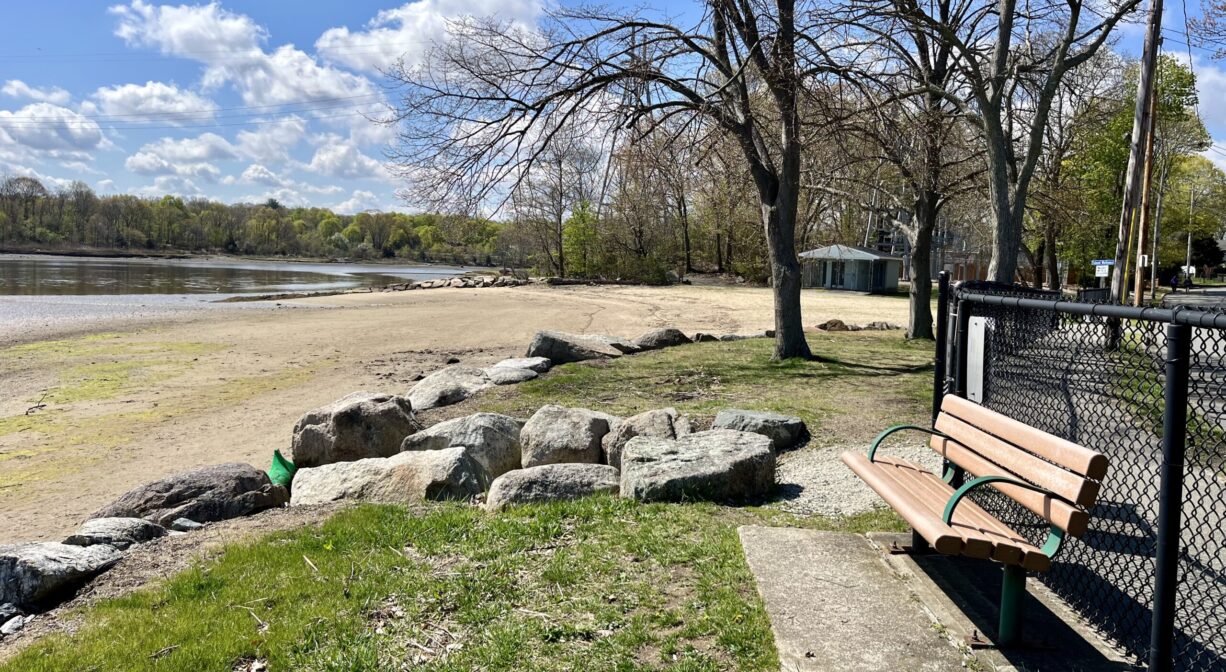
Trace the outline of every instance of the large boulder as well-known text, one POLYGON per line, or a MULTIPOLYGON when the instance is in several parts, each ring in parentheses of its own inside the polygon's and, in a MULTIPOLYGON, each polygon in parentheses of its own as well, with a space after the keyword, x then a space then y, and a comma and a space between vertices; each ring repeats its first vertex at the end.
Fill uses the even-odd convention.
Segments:
POLYGON ((486 508, 495 512, 512 505, 540 502, 571 500, 602 493, 609 494, 617 493, 620 487, 618 470, 607 465, 589 464, 549 464, 509 472, 501 476, 493 482, 486 497, 486 508))
POLYGON ((727 430, 710 430, 683 436, 675 441, 641 436, 631 439, 626 445, 622 456, 621 495, 641 501, 666 501, 677 502, 695 500, 734 502, 760 499, 773 489, 775 481, 775 454, 767 438, 757 434, 727 430))
POLYGON ((483 370, 461 366, 450 366, 426 376, 413 387, 408 396, 414 409, 423 410, 459 403, 476 393, 494 385, 483 370))
POLYGON ((792 447, 804 438, 807 430, 804 423, 799 417, 782 415, 777 413, 732 409, 719 411, 714 421, 712 429, 727 429, 755 433, 771 438, 773 449, 780 450, 792 447))
POLYGON ((273 485, 265 472, 243 463, 227 463, 202 468, 174 475, 137 487, 93 514, 92 518, 139 517, 166 526, 178 518, 186 518, 198 522, 218 521, 242 516, 264 509, 283 505, 289 498, 285 488, 273 485))
POLYGON ((496 385, 503 385, 516 384, 537 378, 538 374, 531 369, 496 366, 483 370, 490 382, 496 385))
POLYGON ((536 356, 536 357, 515 358, 505 359, 498 362, 493 366, 500 368, 510 368, 529 369, 539 374, 547 372, 552 366, 551 360, 545 357, 536 356))
POLYGON ((438 450, 404 452, 389 458, 373 458, 299 470, 295 476, 291 505, 320 504, 340 500, 392 503, 407 503, 423 500, 469 500, 484 490, 481 468, 465 449, 457 447, 438 450))
POLYGON ((11 603, 21 607, 35 605, 59 596, 64 592, 75 588, 90 578, 113 565, 122 557, 121 552, 110 545, 79 546, 50 542, 35 542, 0 546, 0 604, 11 603))
POLYGON ((480 413, 442 422, 405 438, 401 447, 402 451, 438 450, 462 446, 481 468, 484 484, 488 484, 508 471, 519 469, 521 465, 521 453, 520 432, 523 425, 522 421, 503 415, 491 413, 480 413))
POLYGON ((609 416, 585 409, 569 408, 553 405, 547 405, 539 409, 526 423, 520 433, 520 440, 522 447, 522 466, 526 468, 547 464, 566 463, 599 463, 601 458, 601 440, 609 430, 609 416))
POLYGON ((681 435, 691 433, 688 419, 680 415, 673 407, 648 411, 626 418, 613 427, 602 439, 602 449, 605 463, 620 470, 622 453, 626 443, 636 436, 644 436, 665 439, 674 439, 681 435))
POLYGON ((124 518, 94 518, 83 523, 79 530, 64 540, 65 544, 80 546, 90 546, 100 544, 106 544, 122 550, 132 545, 158 538, 166 535, 166 528, 156 523, 140 518, 124 518))
POLYGON ((616 358, 622 355, 637 352, 638 348, 631 343, 611 337, 596 335, 582 335, 551 331, 541 331, 536 333, 528 349, 526 357, 546 357, 554 364, 559 364, 596 359, 616 358))
POLYGON ((327 405, 308 412, 296 423, 291 448, 291 459, 297 467, 313 467, 331 463, 377 457, 386 457, 398 453, 404 437, 422 428, 414 417, 410 400, 402 396, 364 392, 355 392, 327 405))
POLYGON ((691 339, 678 329, 672 328, 663 328, 647 332, 634 341, 634 344, 643 350, 653 350, 691 343, 691 339))

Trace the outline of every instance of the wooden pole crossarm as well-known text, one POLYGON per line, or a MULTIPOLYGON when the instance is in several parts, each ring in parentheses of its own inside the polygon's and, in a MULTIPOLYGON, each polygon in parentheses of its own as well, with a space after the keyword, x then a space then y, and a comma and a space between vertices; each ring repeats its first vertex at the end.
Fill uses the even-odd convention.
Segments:
POLYGON ((870 462, 874 461, 874 456, 880 445, 887 437, 897 432, 905 430, 911 430, 918 431, 945 438, 950 438, 943 433, 931 428, 913 425, 895 425, 884 430, 877 436, 871 445, 867 453, 867 457, 870 462))

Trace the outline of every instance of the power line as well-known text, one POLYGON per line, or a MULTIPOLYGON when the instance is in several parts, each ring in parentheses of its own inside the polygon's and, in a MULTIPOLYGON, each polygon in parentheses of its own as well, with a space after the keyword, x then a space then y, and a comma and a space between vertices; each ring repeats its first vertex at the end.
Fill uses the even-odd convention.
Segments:
MULTIPOLYGON (((129 131, 152 130, 205 129, 224 127, 230 127, 260 125, 279 123, 291 117, 283 116, 284 117, 229 123, 219 123, 196 125, 187 124, 183 125, 154 126, 142 125, 118 126, 106 126, 110 130, 122 130, 129 131)), ((357 112, 343 113, 345 114, 313 116, 311 120, 318 120, 361 117, 365 117, 365 113, 357 112)), ((0 121, 0 128, 8 128, 19 130, 38 126, 23 126, 3 121, 0 121)), ((90 128, 81 122, 64 122, 65 125, 75 124, 79 127, 90 128)))
MULTIPOLYGON (((350 96, 312 99, 282 103, 262 105, 223 107, 209 109, 187 110, 180 112, 136 112, 117 114, 77 114, 81 118, 97 121, 129 121, 150 118, 156 119, 205 116, 223 118, 231 116, 247 116, 274 112, 289 113, 329 107, 333 104, 360 99, 371 98, 376 99, 362 103, 357 103, 353 106, 381 102, 381 93, 372 93, 350 96), (273 110, 281 107, 308 106, 305 110, 273 110), (240 112, 235 115, 219 114, 226 112, 240 112)), ((42 121, 61 122, 61 117, 41 115, 19 117, 21 121, 42 121)))

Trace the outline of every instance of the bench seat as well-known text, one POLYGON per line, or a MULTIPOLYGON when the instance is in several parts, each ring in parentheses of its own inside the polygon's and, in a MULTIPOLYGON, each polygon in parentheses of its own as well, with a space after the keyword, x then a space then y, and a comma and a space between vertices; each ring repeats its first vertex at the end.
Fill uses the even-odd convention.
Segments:
POLYGON ((943 554, 994 560, 1009 565, 1017 565, 1029 571, 1048 571, 1052 560, 1037 547, 970 500, 963 501, 955 511, 950 526, 942 522, 943 509, 956 490, 922 466, 899 458, 879 456, 870 462, 866 455, 849 451, 842 454, 842 460, 910 524, 934 549, 943 554))

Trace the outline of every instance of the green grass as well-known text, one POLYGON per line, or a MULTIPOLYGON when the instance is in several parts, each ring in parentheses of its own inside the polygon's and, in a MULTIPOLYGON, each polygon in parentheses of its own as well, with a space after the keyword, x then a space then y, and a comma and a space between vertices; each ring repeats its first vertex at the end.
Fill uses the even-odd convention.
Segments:
MULTIPOLYGON (((341 512, 321 526, 275 534, 258 541, 230 546, 219 559, 177 575, 159 587, 100 602, 83 613, 87 624, 73 635, 55 634, 31 646, 8 663, 5 670, 229 670, 243 660, 264 660, 274 669, 315 670, 776 670, 779 666, 767 618, 740 550, 735 526, 777 517, 710 505, 643 505, 604 496, 577 502, 524 507, 496 515, 463 505, 431 505, 412 512, 396 506, 365 506, 341 512)), ((879 513, 842 521, 847 529, 880 527, 879 513)))
POLYGON ((550 375, 521 385, 496 388, 473 399, 479 409, 527 418, 544 403, 586 407, 625 416, 669 405, 700 419, 708 419, 724 408, 743 408, 797 415, 806 421, 817 445, 847 444, 868 440, 883 427, 895 423, 920 421, 926 416, 931 398, 933 343, 906 341, 899 332, 850 332, 809 336, 810 345, 819 361, 794 360, 771 362, 772 339, 755 339, 726 343, 702 343, 656 351, 610 361, 569 364, 556 368, 550 375))
MULTIPOLYGON (((779 666, 767 618, 740 549, 736 528, 743 524, 783 525, 859 532, 906 529, 897 515, 885 508, 848 518, 798 517, 769 506, 734 508, 706 504, 642 505, 612 497, 524 507, 493 515, 466 505, 365 506, 341 512, 323 524, 229 546, 218 556, 151 588, 97 603, 74 614, 85 624, 72 634, 51 635, 10 660, 5 670, 232 670, 246 661, 266 661, 273 670, 651 670, 776 670, 779 666)), ((525 416, 546 402, 583 406, 624 414, 671 405, 700 418, 730 406, 796 413, 809 421, 817 447, 865 440, 888 423, 923 420, 929 400, 931 345, 905 342, 898 334, 860 333, 811 336, 811 345, 826 361, 771 363, 768 339, 692 345, 605 362, 565 365, 539 380, 481 394, 455 411, 495 410, 525 416)))

